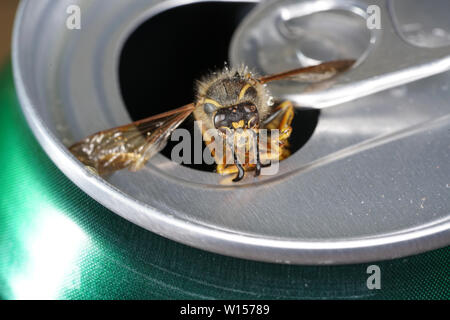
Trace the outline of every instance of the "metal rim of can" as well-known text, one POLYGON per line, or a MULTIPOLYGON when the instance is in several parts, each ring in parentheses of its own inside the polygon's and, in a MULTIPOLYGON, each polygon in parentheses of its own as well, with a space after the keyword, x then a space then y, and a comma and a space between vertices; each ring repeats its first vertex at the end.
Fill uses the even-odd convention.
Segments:
POLYGON ((22 1, 16 19, 13 37, 13 61, 14 77, 18 94, 26 119, 34 134, 48 155, 59 168, 67 176, 84 191, 103 205, 134 223, 170 239, 199 248, 214 252, 241 258, 280 263, 315 264, 337 264, 363 262, 399 257, 417 253, 447 245, 449 240, 450 232, 450 221, 446 219, 442 221, 382 237, 350 239, 331 241, 316 241, 282 240, 275 238, 261 238, 226 230, 216 229, 179 218, 154 209, 148 205, 129 196, 97 176, 93 175, 79 164, 63 144, 51 131, 36 110, 33 102, 28 94, 22 71, 22 62, 19 56, 19 50, 20 32, 24 11, 28 1, 22 1), (127 216, 123 216, 122 212, 129 212, 127 216))

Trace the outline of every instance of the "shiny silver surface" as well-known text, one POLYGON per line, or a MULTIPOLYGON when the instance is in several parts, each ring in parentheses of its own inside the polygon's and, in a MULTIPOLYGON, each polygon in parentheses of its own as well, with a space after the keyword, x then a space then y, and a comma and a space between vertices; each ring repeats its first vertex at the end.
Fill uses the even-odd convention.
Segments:
POLYGON ((231 62, 237 64, 242 61, 263 73, 273 73, 298 67, 299 65, 310 66, 327 60, 357 58, 357 66, 336 80, 330 88, 308 92, 299 93, 295 85, 287 86, 286 84, 274 85, 276 93, 303 106, 317 108, 324 108, 336 105, 440 73, 450 69, 450 20, 445 16, 439 17, 438 21, 433 21, 433 17, 448 11, 448 3, 443 0, 436 1, 431 4, 421 1, 355 0, 328 0, 314 1, 276 0, 267 2, 252 12, 236 31, 230 51, 231 62), (375 12, 366 8, 376 5, 379 9, 379 29, 367 27, 373 19, 375 12), (422 15, 416 13, 416 17, 421 23, 408 23, 406 12, 420 11, 422 15), (431 30, 426 30, 425 25, 434 23, 437 25, 431 30))
MULTIPOLYGON (((282 263, 315 264, 349 263, 393 258, 421 252, 450 244, 450 95, 450 73, 444 73, 322 111, 315 134, 302 149, 280 164, 280 172, 275 176, 266 176, 254 181, 252 177, 238 184, 223 185, 218 174, 198 171, 178 165, 159 154, 138 174, 122 171, 104 179, 91 174, 69 153, 66 146, 96 131, 127 123, 130 119, 123 104, 118 87, 118 57, 125 39, 141 22, 168 8, 193 2, 185 1, 59 0, 27 1, 21 3, 14 30, 13 57, 15 79, 23 110, 32 130, 47 153, 61 170, 82 189, 105 206, 130 221, 168 238, 206 250, 243 258, 282 263), (66 7, 76 2, 82 9, 82 30, 69 30, 65 27, 66 7)), ((389 62, 389 55, 377 67, 389 62)))

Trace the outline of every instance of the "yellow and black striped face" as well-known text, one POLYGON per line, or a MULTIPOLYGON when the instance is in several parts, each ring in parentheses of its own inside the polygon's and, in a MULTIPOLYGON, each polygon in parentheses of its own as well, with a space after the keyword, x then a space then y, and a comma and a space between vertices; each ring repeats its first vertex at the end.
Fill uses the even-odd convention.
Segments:
POLYGON ((240 129, 255 129, 259 127, 259 117, 257 105, 257 90, 248 82, 240 78, 236 77, 234 78, 227 78, 217 82, 210 86, 206 92, 206 96, 203 100, 203 108, 204 112, 212 117, 213 124, 217 129, 224 130, 229 129, 233 130, 240 129))
POLYGON ((226 133, 227 129, 235 130, 238 129, 257 129, 259 126, 259 117, 256 106, 249 102, 243 102, 230 107, 226 107, 218 109, 214 116, 214 126, 218 129, 226 133))

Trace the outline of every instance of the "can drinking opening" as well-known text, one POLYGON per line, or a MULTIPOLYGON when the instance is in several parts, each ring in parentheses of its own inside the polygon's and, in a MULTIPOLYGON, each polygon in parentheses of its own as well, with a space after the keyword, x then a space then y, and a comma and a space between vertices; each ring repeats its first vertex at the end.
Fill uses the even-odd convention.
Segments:
MULTIPOLYGON (((152 17, 141 25, 129 36, 122 49, 119 68, 119 78, 122 97, 127 110, 134 121, 176 108, 193 101, 195 95, 194 88, 196 80, 209 73, 223 68, 228 60, 229 45, 234 32, 242 20, 255 5, 250 3, 228 2, 202 2, 177 7, 170 9, 152 17)), ((301 148, 311 137, 318 122, 319 110, 297 110, 293 123, 293 133, 290 139, 291 151, 293 153, 301 148)), ((204 171, 215 171, 215 165, 201 164, 194 164, 193 158, 190 164, 182 164, 188 167, 204 171)), ((189 131, 193 137, 194 131, 193 117, 184 122, 180 127, 189 131)), ((178 142, 169 141, 168 145, 161 153, 170 159, 172 149, 178 142)), ((205 146, 203 142, 203 151, 205 146)))

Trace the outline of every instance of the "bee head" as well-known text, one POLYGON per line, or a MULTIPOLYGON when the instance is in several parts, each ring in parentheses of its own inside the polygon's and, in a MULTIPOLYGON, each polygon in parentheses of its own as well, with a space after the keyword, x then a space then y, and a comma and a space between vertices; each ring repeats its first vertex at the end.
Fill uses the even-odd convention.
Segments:
POLYGON ((205 115, 212 121, 207 124, 213 126, 223 133, 230 131, 242 130, 259 128, 260 122, 266 113, 266 109, 265 101, 266 93, 261 85, 247 73, 235 71, 223 73, 204 84, 199 87, 199 97, 198 95, 199 106, 205 115))
POLYGON ((255 129, 259 127, 259 116, 258 111, 256 107, 253 103, 249 102, 243 102, 232 106, 228 107, 219 108, 215 114, 213 120, 215 128, 225 133, 228 129, 232 130, 241 129, 255 129))

